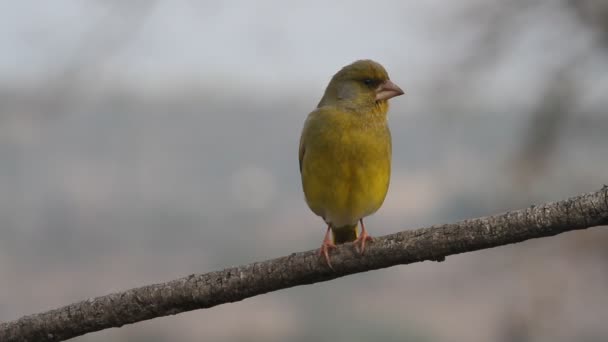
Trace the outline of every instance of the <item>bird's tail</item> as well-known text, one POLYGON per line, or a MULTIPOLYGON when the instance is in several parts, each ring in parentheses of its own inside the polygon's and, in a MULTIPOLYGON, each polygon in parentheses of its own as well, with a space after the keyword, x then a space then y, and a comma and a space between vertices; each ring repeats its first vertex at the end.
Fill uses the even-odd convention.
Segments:
POLYGON ((357 231, 358 224, 354 224, 356 225, 345 226, 337 228, 332 226, 332 233, 333 239, 335 244, 341 244, 354 241, 358 236, 358 229, 357 231))

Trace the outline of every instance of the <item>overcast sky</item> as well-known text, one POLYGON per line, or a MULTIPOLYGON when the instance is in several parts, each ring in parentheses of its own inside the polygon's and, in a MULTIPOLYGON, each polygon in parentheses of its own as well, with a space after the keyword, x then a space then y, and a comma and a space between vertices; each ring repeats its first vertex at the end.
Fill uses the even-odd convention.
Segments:
MULTIPOLYGON (((203 83, 219 82, 235 85, 319 87, 340 67, 358 58, 373 58, 384 64, 394 77, 408 83, 404 88, 411 89, 411 83, 420 84, 441 76, 436 73, 481 53, 474 50, 488 18, 495 18, 497 0, 481 7, 478 0, 451 2, 437 0, 425 1, 310 1, 298 4, 275 1, 230 1, 221 3, 204 1, 91 1, 59 0, 42 7, 38 1, 0 2, 0 47, 4 53, 0 54, 0 74, 3 79, 21 83, 51 76, 60 68, 91 58, 96 60, 95 67, 103 71, 105 79, 139 83, 143 81, 151 85, 187 79, 203 83)), ((500 84, 500 91, 522 89, 517 83, 531 70, 550 68, 574 51, 588 43, 574 19, 557 3, 533 7, 522 15, 515 16, 512 37, 507 37, 512 49, 495 62, 506 66, 503 71, 493 74, 493 80, 500 84), (567 42, 569 52, 561 51, 567 42), (542 45, 542 49, 532 47, 542 45)))

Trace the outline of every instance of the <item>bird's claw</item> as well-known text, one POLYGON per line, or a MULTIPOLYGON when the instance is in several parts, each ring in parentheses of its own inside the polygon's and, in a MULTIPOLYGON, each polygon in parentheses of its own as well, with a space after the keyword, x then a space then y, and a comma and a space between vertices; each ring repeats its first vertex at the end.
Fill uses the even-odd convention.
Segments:
POLYGON ((329 268, 333 270, 333 268, 330 261, 329 252, 330 249, 336 249, 337 247, 331 240, 327 239, 325 239, 319 251, 319 257, 324 256, 324 257, 329 268))
POLYGON ((362 255, 363 255, 365 250, 365 246, 367 241, 372 242, 373 238, 368 234, 366 230, 362 230, 361 235, 352 243, 354 244, 357 251, 362 255), (359 247, 360 244, 360 249, 359 247))
POLYGON ((330 261, 329 252, 330 249, 335 249, 337 248, 330 236, 330 232, 331 228, 332 227, 328 226, 326 232, 322 245, 319 251, 319 256, 324 256, 327 264, 329 268, 333 270, 333 268, 330 261))

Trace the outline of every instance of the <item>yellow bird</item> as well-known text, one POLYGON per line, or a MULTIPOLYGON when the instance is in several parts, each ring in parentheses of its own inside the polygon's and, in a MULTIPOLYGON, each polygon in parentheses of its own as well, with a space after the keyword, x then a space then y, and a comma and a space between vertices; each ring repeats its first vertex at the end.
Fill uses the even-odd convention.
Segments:
POLYGON ((388 100, 405 93, 391 81, 385 69, 378 63, 371 60, 359 60, 341 69, 332 78, 315 110, 310 113, 305 122, 299 145, 299 163, 303 189, 308 206, 317 215, 323 218, 327 225, 327 229, 320 251, 331 268, 329 249, 335 248, 337 244, 353 241, 360 246, 360 253, 364 252, 366 241, 373 240, 368 234, 363 223, 363 218, 372 214, 380 208, 385 198, 389 186, 391 163, 391 137, 387 122, 388 100), (357 233, 357 226, 361 221, 361 234, 357 233), (330 237, 331 230, 333 241, 330 237))

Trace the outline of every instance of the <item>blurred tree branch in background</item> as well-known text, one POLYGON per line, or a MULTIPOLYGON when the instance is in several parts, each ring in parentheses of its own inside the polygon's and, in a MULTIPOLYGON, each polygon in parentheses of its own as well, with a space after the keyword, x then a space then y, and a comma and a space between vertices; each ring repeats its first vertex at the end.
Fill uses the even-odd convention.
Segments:
POLYGON ((542 174, 555 152, 560 136, 560 130, 564 125, 569 115, 574 112, 573 108, 578 102, 582 95, 581 88, 576 82, 576 73, 589 62, 594 53, 599 50, 604 52, 608 46, 608 2, 600 0, 567 0, 567 4, 582 24, 590 30, 595 42, 587 49, 573 56, 556 69, 553 75, 548 76, 545 86, 544 95, 540 97, 538 102, 530 114, 529 122, 524 135, 524 140, 514 164, 518 183, 524 188, 536 177, 542 174))
POLYGON ((598 43, 605 48, 608 47, 608 3, 603 0, 568 0, 567 3, 579 16, 581 22, 593 30, 598 38, 598 43))
POLYGON ((286 288, 330 280, 352 274, 403 264, 425 261, 444 261, 446 256, 520 242, 530 239, 556 235, 568 231, 583 229, 608 224, 608 185, 600 190, 561 201, 542 204, 501 214, 402 232, 376 238, 364 255, 360 257, 351 244, 340 245, 331 256, 335 271, 330 270, 318 256, 317 251, 294 253, 288 256, 203 274, 195 274, 165 283, 150 285, 87 300, 43 313, 26 316, 14 321, 0 324, 0 340, 5 342, 18 341, 60 341, 92 332, 150 319, 242 300, 254 296, 286 288))
POLYGON ((544 94, 540 97, 535 109, 530 115, 529 122, 523 137, 523 144, 518 152, 517 159, 512 164, 515 168, 518 184, 525 188, 536 176, 540 175, 551 159, 557 146, 560 130, 565 123, 568 115, 572 110, 578 96, 573 74, 574 68, 580 61, 577 59, 556 72, 547 83, 544 90, 544 94))
MULTIPOLYGON (((526 122, 521 129, 521 142, 508 161, 514 184, 518 184, 518 191, 529 191, 529 184, 543 175, 560 151, 559 143, 563 138, 563 129, 568 129, 569 120, 575 117, 576 107, 588 91, 581 82, 581 73, 593 63, 598 54, 605 53, 608 46, 608 2, 600 0, 564 0, 565 15, 561 19, 564 25, 569 25, 571 20, 589 32, 592 42, 578 46, 564 41, 557 55, 541 42, 540 49, 547 49, 546 65, 535 71, 541 82, 538 96, 522 117, 526 122)), ((547 14, 542 10, 549 2, 536 0, 532 1, 490 2, 475 2, 461 13, 458 29, 470 35, 471 45, 454 65, 437 75, 433 82, 433 92, 439 94, 437 105, 442 108, 442 112, 454 115, 445 119, 450 120, 475 111, 467 107, 471 105, 470 97, 476 87, 483 88, 496 72, 500 72, 501 64, 513 54, 513 50, 518 49, 527 29, 547 14)), ((590 119, 583 119, 578 124, 586 128, 599 124, 594 121, 589 123, 590 119)), ((600 125, 606 125, 605 120, 597 120, 600 125)))

